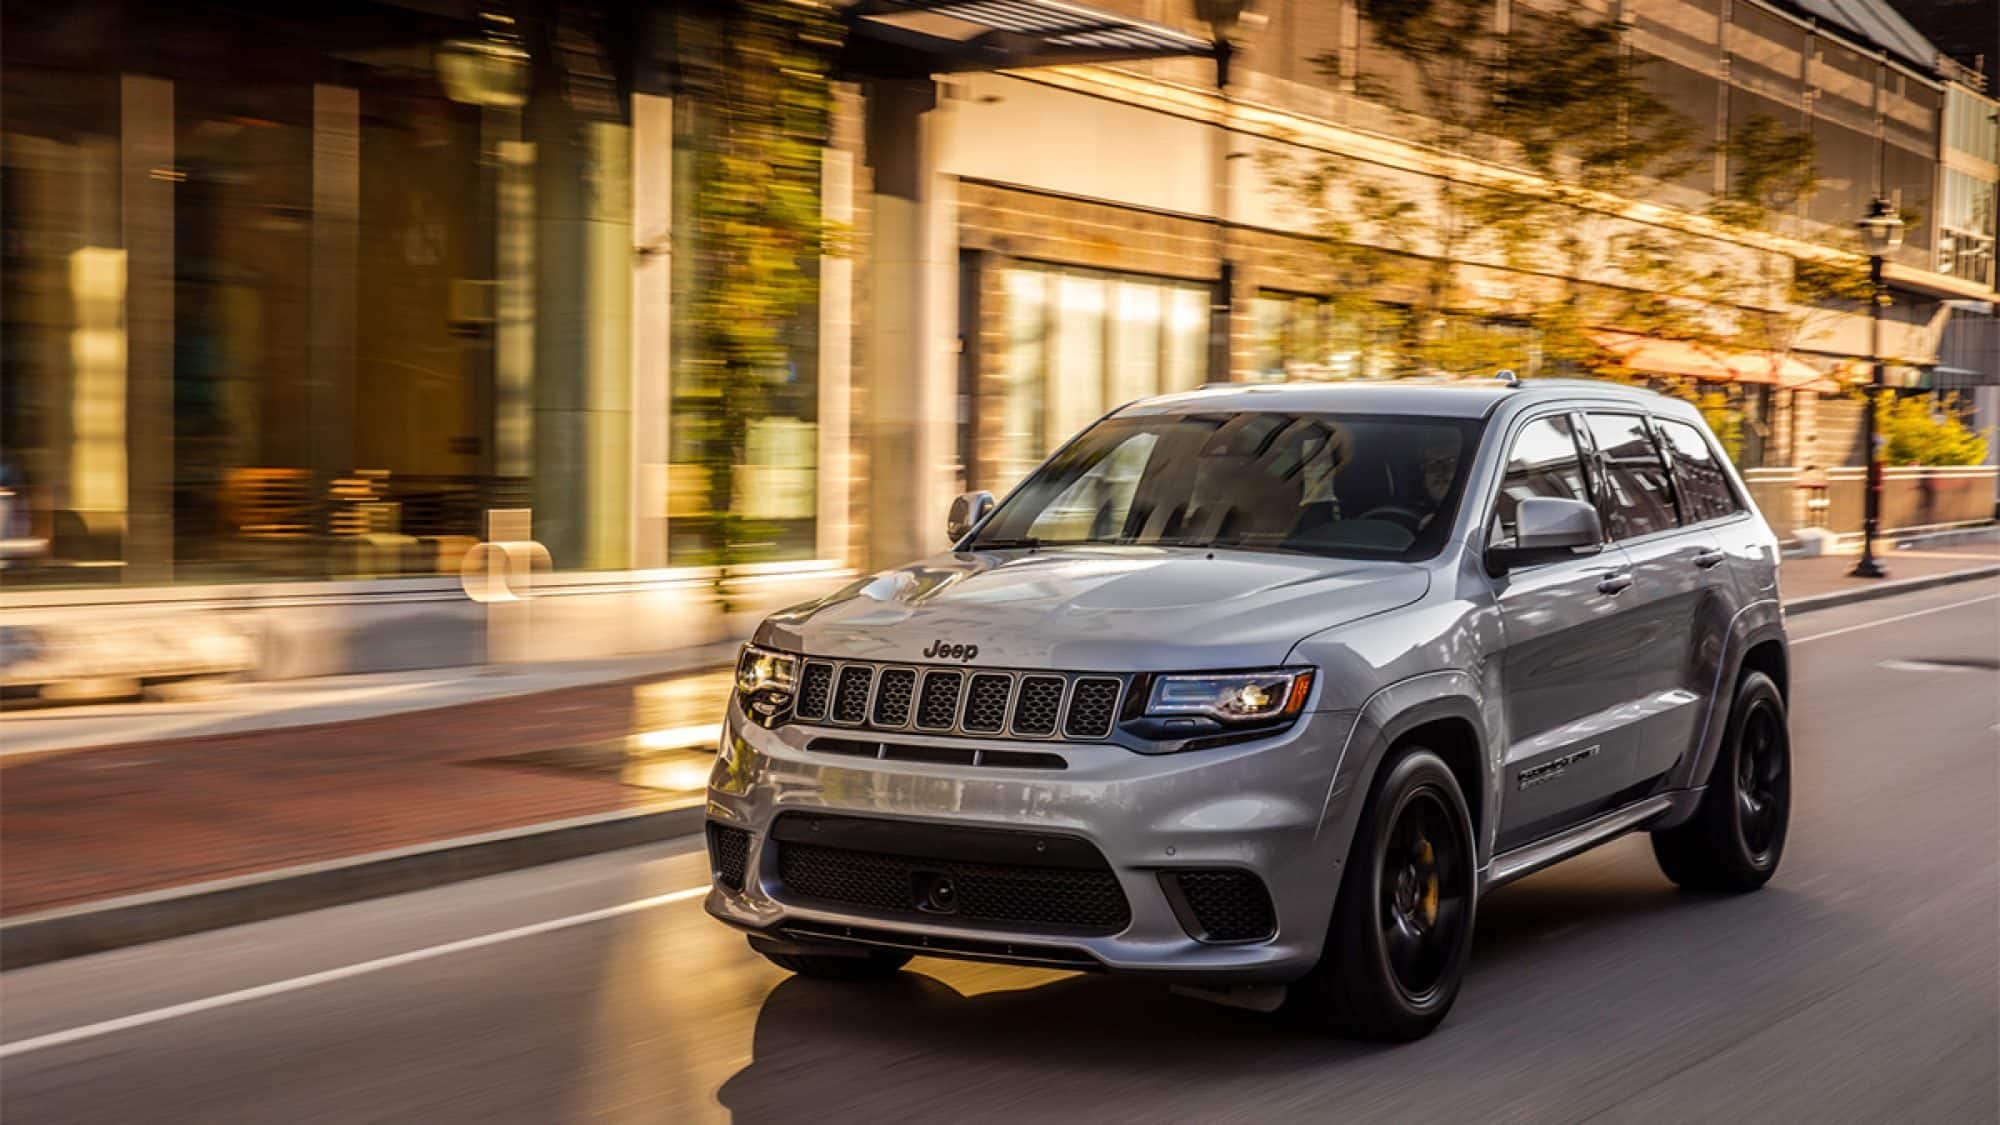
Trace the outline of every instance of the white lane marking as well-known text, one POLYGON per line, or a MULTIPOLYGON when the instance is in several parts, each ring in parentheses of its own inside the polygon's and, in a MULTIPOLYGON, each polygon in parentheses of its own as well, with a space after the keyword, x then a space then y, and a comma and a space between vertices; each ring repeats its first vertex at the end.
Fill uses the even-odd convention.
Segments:
POLYGON ((74 1043, 263 998, 317 986, 375 972, 629 914, 705 895, 710 887, 704 885, 576 914, 379 958, 252 987, 0 1045, 0 1059, 74 1043))
POLYGON ((1878 667, 1889 670, 1923 673, 1961 673, 1982 670, 1975 665, 1967 664, 1956 664, 1936 661, 1891 659, 1878 662, 1878 667))
POLYGON ((1797 645, 1902 621, 1925 615, 1941 612, 2000 599, 2000 594, 1993 594, 1963 601, 1937 606, 1845 627, 1803 637, 1791 639, 1790 644, 1797 645))

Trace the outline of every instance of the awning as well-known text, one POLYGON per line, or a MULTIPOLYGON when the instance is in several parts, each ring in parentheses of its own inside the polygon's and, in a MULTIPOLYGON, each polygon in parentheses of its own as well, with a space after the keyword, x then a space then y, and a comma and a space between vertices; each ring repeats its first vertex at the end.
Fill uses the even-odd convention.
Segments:
POLYGON ((848 69, 876 75, 918 77, 926 74, 1125 61, 1176 56, 1205 56, 1214 52, 1211 41, 1154 23, 1057 0, 857 0, 844 9, 850 30, 848 69))
POLYGON ((1840 385, 1800 359, 1767 351, 1741 349, 1606 330, 1590 331, 1593 340, 1616 356, 1623 365, 1644 373, 1828 392, 1838 391, 1840 385))

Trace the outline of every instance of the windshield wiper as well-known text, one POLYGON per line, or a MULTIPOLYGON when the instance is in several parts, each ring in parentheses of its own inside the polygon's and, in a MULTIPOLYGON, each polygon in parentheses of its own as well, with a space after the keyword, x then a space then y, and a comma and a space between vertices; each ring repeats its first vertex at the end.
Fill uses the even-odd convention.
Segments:
POLYGON ((1044 541, 1038 538, 1024 537, 1016 538, 980 539, 969 545, 970 550, 995 549, 1029 549, 1038 548, 1044 545, 1044 541))

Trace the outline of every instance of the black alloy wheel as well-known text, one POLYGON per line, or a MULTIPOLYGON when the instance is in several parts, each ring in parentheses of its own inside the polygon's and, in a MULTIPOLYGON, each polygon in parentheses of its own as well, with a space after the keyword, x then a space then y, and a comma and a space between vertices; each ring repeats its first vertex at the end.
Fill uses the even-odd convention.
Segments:
POLYGON ((1783 813, 1789 802, 1789 774, 1782 717, 1767 700, 1755 700, 1742 719, 1737 769, 1737 818, 1744 845, 1754 861, 1761 865, 1769 863, 1780 829, 1783 813))
POLYGON ((1377 873, 1382 941, 1395 982, 1407 998, 1419 1003, 1434 994, 1461 943, 1472 889, 1470 873, 1464 861, 1464 839, 1441 793, 1431 785, 1412 792, 1399 811, 1377 873))
POLYGON ((1473 821, 1455 773, 1435 751, 1411 744, 1394 750, 1373 783, 1349 849, 1319 963, 1289 989, 1287 1008, 1309 1025, 1351 1037, 1403 1043, 1426 1036, 1442 1022, 1457 997, 1470 956, 1477 900, 1473 821))
POLYGON ((1792 766, 1785 699, 1766 673, 1746 671, 1738 682, 1724 736, 1697 807, 1686 822, 1652 832, 1653 851, 1664 874, 1683 889, 1740 894, 1760 888, 1774 875, 1783 854, 1789 827, 1792 766))

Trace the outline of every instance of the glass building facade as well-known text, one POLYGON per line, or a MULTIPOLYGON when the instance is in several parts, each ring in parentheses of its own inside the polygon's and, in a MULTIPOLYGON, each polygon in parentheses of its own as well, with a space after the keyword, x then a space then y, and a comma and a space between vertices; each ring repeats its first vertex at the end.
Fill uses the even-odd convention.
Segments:
MULTIPOLYGON (((692 175, 685 140, 702 125, 699 98, 676 98, 654 137, 635 135, 636 91, 649 83, 667 94, 691 18, 669 10, 576 3, 358 3, 313 10, 231 5, 87 3, 5 7, 0 225, 3 229, 0 465, 10 496, 7 584, 220 582, 455 574, 492 508, 528 507, 558 570, 616 569, 700 558, 708 494, 700 477, 707 400, 684 342, 683 303, 635 292, 651 237, 672 248, 669 294, 696 283, 700 248, 685 241, 692 189, 635 191, 635 155, 651 144, 676 153, 669 177, 692 175), (658 320, 669 391, 648 397, 649 322, 658 320), (673 474, 645 472, 647 429, 657 421, 673 474), (633 229, 651 211, 683 241, 633 229), (667 520, 683 520, 667 550, 667 520)), ((814 557, 818 317, 809 311, 787 336, 792 362, 770 373, 772 414, 752 429, 734 487, 741 505, 773 528, 760 558, 814 557)))

